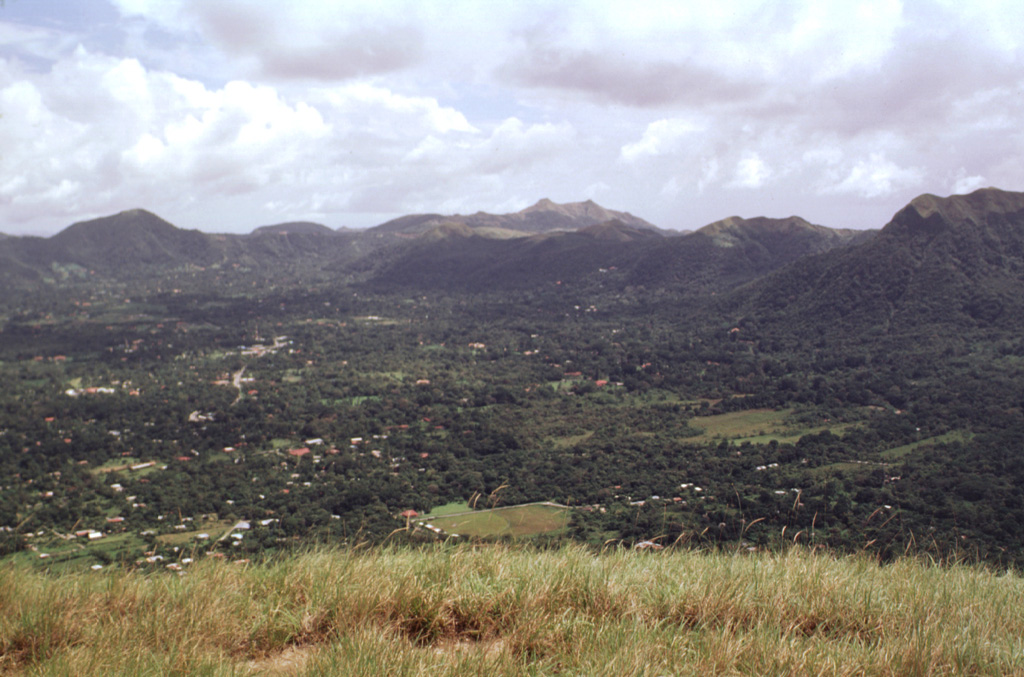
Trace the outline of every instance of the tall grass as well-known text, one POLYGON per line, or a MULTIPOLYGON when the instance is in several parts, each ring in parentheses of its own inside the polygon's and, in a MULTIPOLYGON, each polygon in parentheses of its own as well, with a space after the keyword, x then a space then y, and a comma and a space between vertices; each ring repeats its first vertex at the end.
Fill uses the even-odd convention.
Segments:
POLYGON ((1020 577, 957 564, 938 565, 906 559, 882 567, 866 557, 834 557, 797 548, 784 553, 747 555, 701 552, 593 552, 572 545, 552 552, 501 546, 442 546, 429 550, 317 550, 258 565, 238 565, 209 560, 196 563, 186 575, 117 571, 49 577, 18 566, 0 567, 0 671, 27 675, 148 674, 472 675, 567 674, 607 675, 808 674, 855 675, 1024 674, 1024 583, 1020 577))

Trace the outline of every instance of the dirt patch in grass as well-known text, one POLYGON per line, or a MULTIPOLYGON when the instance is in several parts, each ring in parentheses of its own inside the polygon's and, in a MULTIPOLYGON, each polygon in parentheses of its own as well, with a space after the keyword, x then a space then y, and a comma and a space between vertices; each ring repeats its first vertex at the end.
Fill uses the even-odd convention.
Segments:
POLYGON ((291 645, 281 651, 257 660, 248 661, 246 667, 252 675, 296 675, 302 673, 315 649, 315 645, 291 645))

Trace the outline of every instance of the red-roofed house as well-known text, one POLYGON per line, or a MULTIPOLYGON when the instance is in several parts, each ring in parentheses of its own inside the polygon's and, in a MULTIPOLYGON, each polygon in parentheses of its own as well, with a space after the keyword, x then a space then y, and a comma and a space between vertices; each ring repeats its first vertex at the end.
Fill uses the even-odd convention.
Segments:
POLYGON ((301 457, 311 453, 310 449, 306 447, 298 448, 289 450, 289 454, 296 457, 301 457))

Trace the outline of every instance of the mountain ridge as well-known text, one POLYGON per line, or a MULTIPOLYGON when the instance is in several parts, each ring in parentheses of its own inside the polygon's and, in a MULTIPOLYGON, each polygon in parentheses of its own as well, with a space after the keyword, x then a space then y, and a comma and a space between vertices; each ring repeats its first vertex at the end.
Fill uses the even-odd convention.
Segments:
POLYGON ((0 239, 0 281, 6 285, 31 287, 53 277, 54 266, 78 266, 100 276, 129 277, 140 273, 233 263, 267 273, 285 266, 301 277, 335 277, 389 287, 394 285, 485 289, 527 288, 557 281, 681 289, 692 295, 725 291, 766 278, 752 293, 768 308, 788 299, 823 318, 834 314, 818 296, 858 299, 842 322, 882 307, 893 311, 892 300, 901 294, 923 300, 941 290, 959 298, 964 287, 980 282, 985 291, 956 302, 976 319, 1013 311, 1024 263, 1024 239, 1016 225, 1024 222, 1024 194, 987 188, 963 196, 920 195, 896 212, 884 229, 873 231, 828 228, 795 216, 782 218, 729 216, 691 233, 666 237, 666 232, 629 214, 606 209, 592 201, 558 204, 546 198, 514 214, 455 216, 413 213, 369 229, 336 231, 314 222, 289 222, 256 228, 249 235, 213 234, 180 228, 141 208, 76 223, 50 238, 9 236, 0 239))
POLYGON ((769 320, 773 326, 814 325, 808 318, 845 327, 851 332, 876 331, 884 335, 924 331, 937 324, 964 327, 987 326, 1024 312, 1024 194, 983 188, 973 193, 942 198, 923 194, 898 211, 873 239, 799 260, 754 283, 740 304, 747 315, 769 320))
POLYGON ((544 197, 536 203, 520 211, 508 214, 493 214, 480 212, 470 215, 457 215, 424 214, 403 216, 368 229, 368 232, 409 235, 420 234, 445 223, 461 223, 473 229, 487 227, 535 233, 563 230, 573 230, 616 219, 634 228, 659 230, 656 226, 629 213, 607 209, 589 200, 581 202, 558 204, 544 197))

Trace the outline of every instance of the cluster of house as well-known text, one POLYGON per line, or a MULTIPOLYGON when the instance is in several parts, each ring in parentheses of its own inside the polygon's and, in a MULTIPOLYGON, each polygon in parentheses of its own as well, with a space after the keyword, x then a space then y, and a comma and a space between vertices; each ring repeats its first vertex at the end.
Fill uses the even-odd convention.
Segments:
MULTIPOLYGON (((238 546, 244 538, 244 531, 249 531, 252 527, 251 522, 243 520, 238 522, 222 536, 220 540, 230 539, 233 546, 238 546)), ((268 526, 279 521, 277 518, 268 518, 257 521, 262 526, 268 526)), ((198 534, 196 538, 200 540, 205 540, 209 539, 209 535, 204 533, 198 534)))
MULTIPOLYGON (((313 454, 312 458, 313 462, 316 463, 322 460, 322 456, 314 454, 312 448, 318 446, 326 446, 325 442, 322 438, 308 439, 304 442, 305 446, 295 448, 288 450, 288 454, 294 457, 300 458, 313 454)), ((354 451, 363 448, 368 440, 362 437, 354 437, 350 439, 349 448, 354 451)), ((388 439, 388 435, 384 434, 375 434, 370 439, 374 441, 383 441, 388 439)), ((372 449, 368 452, 375 458, 382 458, 383 454, 379 449, 372 449)), ((336 455, 340 453, 339 449, 335 447, 331 447, 325 450, 325 454, 336 455)), ((392 462, 397 464, 406 460, 404 457, 390 459, 392 462)), ((426 458, 427 454, 421 455, 426 458)), ((360 453, 362 456, 365 452, 360 453)))
POLYGON ((110 386, 93 386, 81 388, 70 388, 64 391, 65 395, 71 397, 78 397, 84 395, 113 394, 119 391, 127 391, 130 396, 140 396, 140 391, 132 385, 131 381, 127 380, 123 382, 112 382, 110 386))
POLYGON ((72 397, 77 397, 84 394, 112 394, 118 391, 114 388, 108 387, 88 387, 79 389, 72 388, 65 390, 65 395, 72 397))
MULTIPOLYGON (((141 564, 144 562, 150 564, 159 564, 165 560, 164 556, 151 552, 147 552, 144 557, 136 561, 136 564, 141 564)), ((169 562, 163 566, 169 570, 182 573, 183 565, 191 564, 194 560, 190 557, 186 557, 177 562, 169 562)), ((97 569, 94 565, 93 569, 97 569)), ((179 549, 175 548, 176 552, 179 549)))
POLYGON ((287 336, 278 336, 274 338, 274 344, 269 346, 262 344, 255 344, 251 346, 239 346, 241 355, 248 356, 263 357, 261 356, 274 354, 279 350, 292 343, 287 336))

